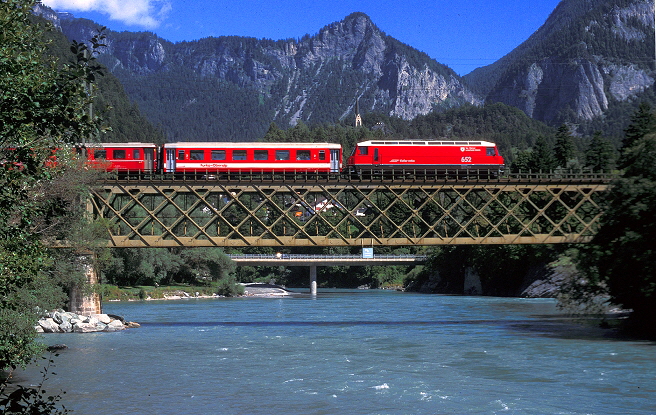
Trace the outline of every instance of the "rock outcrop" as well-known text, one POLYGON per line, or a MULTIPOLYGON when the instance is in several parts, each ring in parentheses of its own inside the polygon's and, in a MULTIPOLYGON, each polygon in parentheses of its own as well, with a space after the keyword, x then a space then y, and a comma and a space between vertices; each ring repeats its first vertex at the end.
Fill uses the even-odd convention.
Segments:
POLYGON ((605 1, 589 1, 586 7, 573 0, 560 4, 541 28, 523 44, 487 70, 482 67, 470 80, 478 80, 488 74, 497 73, 498 81, 485 99, 489 102, 499 102, 518 107, 531 117, 553 125, 566 121, 587 121, 601 116, 608 110, 610 101, 625 101, 637 96, 655 84, 656 74, 653 69, 653 49, 645 46, 653 42, 654 24, 654 5, 652 1, 638 0, 623 6, 614 6, 607 11, 605 1))
POLYGON ((37 332, 46 333, 77 333, 100 332, 111 332, 123 330, 129 327, 138 327, 138 324, 131 322, 125 322, 123 319, 105 314, 97 314, 90 316, 83 316, 73 313, 61 311, 53 311, 48 313, 39 320, 38 324, 35 328, 37 332))

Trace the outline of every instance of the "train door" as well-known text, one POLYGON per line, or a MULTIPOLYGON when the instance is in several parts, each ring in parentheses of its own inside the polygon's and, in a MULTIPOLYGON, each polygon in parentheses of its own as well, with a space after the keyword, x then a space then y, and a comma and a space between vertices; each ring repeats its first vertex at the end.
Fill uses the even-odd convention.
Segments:
POLYGON ((151 173, 154 171, 154 148, 144 148, 144 172, 151 173))
POLYGON ((165 166, 166 172, 173 173, 175 173, 176 169, 176 150, 173 148, 166 148, 166 161, 165 166))
POLYGON ((379 149, 377 148, 374 149, 373 160, 374 164, 378 164, 379 160, 379 149))
POLYGON ((340 166, 340 150, 336 149, 331 149, 330 152, 330 172, 335 173, 339 172, 340 166))

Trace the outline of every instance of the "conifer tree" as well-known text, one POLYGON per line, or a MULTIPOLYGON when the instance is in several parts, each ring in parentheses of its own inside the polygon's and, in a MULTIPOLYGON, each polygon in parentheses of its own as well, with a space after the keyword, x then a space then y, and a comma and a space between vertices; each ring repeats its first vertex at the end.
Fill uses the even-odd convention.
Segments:
POLYGON ((556 134, 556 138, 554 148, 554 154, 558 167, 567 168, 569 163, 575 156, 575 148, 573 139, 570 133, 569 128, 565 123, 558 128, 556 134))
POLYGON ((586 152, 586 166, 596 172, 602 172, 611 170, 614 166, 616 157, 614 148, 608 139, 602 136, 598 130, 593 136, 586 152))

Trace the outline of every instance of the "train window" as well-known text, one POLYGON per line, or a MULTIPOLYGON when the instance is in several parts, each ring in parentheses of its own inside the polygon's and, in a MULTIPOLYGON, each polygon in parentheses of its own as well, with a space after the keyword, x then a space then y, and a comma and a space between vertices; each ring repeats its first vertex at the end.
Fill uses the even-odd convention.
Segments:
POLYGON ((368 147, 364 146, 360 147, 358 147, 360 156, 361 155, 368 155, 368 147))
POLYGON ((178 160, 184 160, 185 158, 185 154, 184 150, 178 150, 178 160))
POLYGON ((211 160, 226 160, 226 151, 224 150, 212 150, 211 153, 211 160))
POLYGON ((495 148, 491 147, 487 147, 486 150, 486 155, 489 156, 495 156, 495 148))
POLYGON ((94 159, 106 159, 106 150, 95 150, 94 153, 94 159))
POLYGON ((135 160, 140 160, 141 158, 140 154, 140 150, 138 149, 134 149, 133 152, 133 157, 131 157, 135 160))
POLYGON ((114 150, 113 151, 113 158, 116 159, 126 159, 126 150, 122 149, 116 149, 114 150))
POLYGON ((246 160, 247 158, 247 154, 246 150, 233 150, 232 156, 232 160, 246 160))
POLYGON ((319 160, 325 160, 326 158, 325 150, 319 150, 319 160))
POLYGON ((190 150, 190 160, 204 160, 204 150, 190 150))
POLYGON ((290 151, 288 150, 276 150, 275 157, 276 160, 289 160, 290 158, 290 151))
POLYGON ((296 160, 310 160, 310 150, 297 150, 296 155, 296 160))
POLYGON ((268 150, 254 150, 254 160, 268 160, 268 150))

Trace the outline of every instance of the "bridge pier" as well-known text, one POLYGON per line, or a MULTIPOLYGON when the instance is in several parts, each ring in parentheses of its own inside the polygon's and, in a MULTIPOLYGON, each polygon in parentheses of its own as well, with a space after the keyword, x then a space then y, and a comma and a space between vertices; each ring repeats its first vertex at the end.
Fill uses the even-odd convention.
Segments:
MULTIPOLYGON (((81 315, 87 316, 102 313, 100 296, 97 292, 85 293, 84 287, 76 285, 69 290, 69 302, 68 311, 81 315)), ((87 283, 92 286, 98 283, 98 278, 94 264, 94 259, 92 254, 79 255, 78 259, 85 273, 87 279, 87 283)))
POLYGON ((317 293, 317 266, 315 265, 310 265, 310 291, 311 295, 316 295, 317 293))

